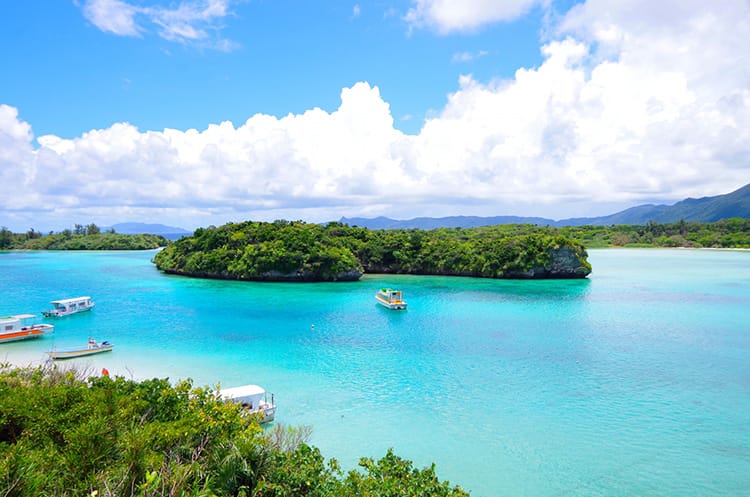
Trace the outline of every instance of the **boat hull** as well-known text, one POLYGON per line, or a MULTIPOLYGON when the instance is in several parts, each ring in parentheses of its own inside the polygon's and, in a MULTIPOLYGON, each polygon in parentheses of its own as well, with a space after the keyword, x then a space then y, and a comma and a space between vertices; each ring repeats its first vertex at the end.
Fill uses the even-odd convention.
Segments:
POLYGON ((29 328, 0 334, 0 343, 12 342, 29 339, 40 338, 47 334, 52 333, 53 329, 52 327, 42 326, 35 326, 29 328))
POLYGON ((62 317, 83 312, 89 311, 93 309, 94 305, 85 308, 67 311, 60 311, 56 310, 42 311, 42 315, 46 317, 62 317))
POLYGON ((276 406, 269 403, 262 403, 258 411, 254 412, 262 415, 262 420, 261 418, 260 423, 266 423, 271 422, 275 419, 276 406))
POLYGON ((407 304, 404 302, 390 302, 386 300, 376 296, 376 301, 381 305, 389 309, 394 310, 404 310, 407 308, 407 304))
POLYGON ((54 350, 46 353, 50 358, 56 360, 61 360, 87 356, 98 354, 100 353, 112 351, 113 346, 111 345, 88 349, 64 350, 54 350))

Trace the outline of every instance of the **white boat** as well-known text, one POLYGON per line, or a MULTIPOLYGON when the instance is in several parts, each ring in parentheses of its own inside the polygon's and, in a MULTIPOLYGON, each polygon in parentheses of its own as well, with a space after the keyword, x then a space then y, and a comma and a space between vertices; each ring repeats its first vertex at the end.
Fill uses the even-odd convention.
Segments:
POLYGON ((376 301, 380 304, 390 309, 399 310, 403 310, 407 308, 407 302, 403 300, 402 292, 398 290, 394 290, 389 288, 381 288, 375 295, 376 301))
POLYGON ((0 317, 0 343, 8 342, 41 337, 54 331, 54 326, 49 324, 41 323, 34 324, 30 321, 37 316, 33 314, 21 314, 4 317, 0 317))
POLYGON ((90 310, 94 307, 95 304, 89 296, 83 296, 81 297, 71 298, 52 301, 53 309, 41 313, 46 317, 59 317, 90 310))
POLYGON ((100 343, 93 339, 89 339, 86 347, 81 347, 65 349, 54 349, 46 354, 52 359, 67 359, 91 355, 111 351, 114 346, 107 341, 100 342, 100 343))
POLYGON ((242 386, 230 388, 220 390, 220 395, 226 400, 230 400, 240 404, 248 410, 248 412, 253 414, 258 413, 262 415, 260 422, 264 423, 272 421, 275 417, 276 407, 273 394, 271 394, 271 401, 268 403, 268 395, 264 388, 257 385, 246 385, 242 386))

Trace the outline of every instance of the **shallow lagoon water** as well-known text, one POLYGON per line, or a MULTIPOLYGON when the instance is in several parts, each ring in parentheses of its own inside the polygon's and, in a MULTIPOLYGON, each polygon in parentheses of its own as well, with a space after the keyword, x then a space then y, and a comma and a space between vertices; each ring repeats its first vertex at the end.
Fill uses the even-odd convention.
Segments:
POLYGON ((355 283, 315 284, 253 283, 189 279, 161 274, 150 262, 155 252, 0 252, 0 315, 43 311, 53 299, 90 294, 98 304, 92 312, 55 320, 56 334, 42 339, 0 345, 0 359, 19 364, 39 363, 48 349, 82 344, 90 336, 116 344, 113 352, 74 362, 95 372, 106 366, 111 373, 134 377, 192 378, 195 384, 231 386, 258 382, 276 395, 278 423, 313 426, 312 443, 349 468, 362 456, 381 457, 389 447, 422 467, 435 461, 438 475, 470 490, 473 496, 737 496, 750 492, 750 251, 613 249, 589 251, 594 271, 586 281, 500 281, 464 278, 401 276, 367 276, 355 283), (390 311, 376 305, 373 295, 381 285, 402 289, 410 305, 407 311, 390 311))

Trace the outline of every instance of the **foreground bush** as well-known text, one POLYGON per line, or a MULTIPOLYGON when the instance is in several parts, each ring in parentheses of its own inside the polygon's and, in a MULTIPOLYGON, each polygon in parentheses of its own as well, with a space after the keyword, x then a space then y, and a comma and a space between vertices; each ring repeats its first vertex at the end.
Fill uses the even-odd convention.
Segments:
POLYGON ((70 496, 276 496, 467 496, 463 490, 438 480, 432 468, 414 469, 411 462, 399 458, 389 451, 379 462, 364 458, 360 464, 364 471, 351 471, 344 475, 334 459, 326 462, 318 450, 304 443, 305 430, 278 428, 264 432, 253 417, 247 416, 237 405, 223 402, 211 389, 194 387, 188 379, 173 386, 165 378, 137 382, 120 377, 90 377, 82 370, 59 370, 54 367, 15 368, 0 366, 0 496, 70 496))

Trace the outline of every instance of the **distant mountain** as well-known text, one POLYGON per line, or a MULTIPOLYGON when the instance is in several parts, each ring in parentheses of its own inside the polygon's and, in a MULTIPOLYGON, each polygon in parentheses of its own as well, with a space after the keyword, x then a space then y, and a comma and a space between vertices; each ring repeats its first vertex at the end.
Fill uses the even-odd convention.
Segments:
POLYGON ((169 239, 174 239, 193 234, 192 232, 178 227, 173 227, 160 224, 148 224, 142 223, 130 222, 128 223, 119 223, 107 228, 102 228, 102 232, 113 228, 117 233, 126 234, 150 234, 161 235, 169 239))
POLYGON ((608 216, 593 218, 570 219, 562 221, 572 226, 585 224, 598 225, 624 224, 637 225, 642 225, 652 221, 660 223, 673 223, 681 220, 697 222, 713 222, 729 218, 750 218, 750 183, 731 193, 710 197, 703 197, 698 199, 688 198, 669 206, 648 204, 634 207, 608 216))
POLYGON ((673 223, 681 220, 699 222, 713 222, 729 218, 750 218, 750 183, 733 192, 721 195, 696 199, 688 198, 672 205, 661 205, 647 204, 634 207, 606 216, 586 218, 571 218, 558 220, 536 217, 502 216, 489 217, 467 216, 457 216, 438 218, 421 217, 408 220, 396 220, 385 217, 378 217, 373 219, 341 217, 340 222, 353 226, 365 227, 371 229, 427 229, 459 227, 465 228, 503 224, 529 224, 546 225, 559 227, 566 226, 596 225, 601 226, 622 224, 633 225, 643 225, 651 221, 662 223, 673 223))
POLYGON ((532 217, 506 216, 485 217, 473 216, 455 216, 438 218, 422 217, 406 220, 396 220, 382 216, 373 219, 363 218, 350 218, 342 217, 339 222, 354 226, 365 227, 369 229, 409 229, 413 228, 424 229, 449 228, 461 227, 465 228, 503 224, 525 224, 554 225, 555 221, 551 219, 532 217))

